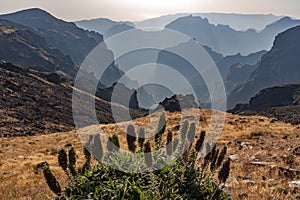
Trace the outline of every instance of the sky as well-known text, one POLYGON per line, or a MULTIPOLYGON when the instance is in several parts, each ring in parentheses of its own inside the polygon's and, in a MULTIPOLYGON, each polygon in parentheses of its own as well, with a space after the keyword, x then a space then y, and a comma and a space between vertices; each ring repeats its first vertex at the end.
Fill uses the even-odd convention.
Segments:
POLYGON ((85 19, 90 19, 102 17, 122 21, 137 21, 150 18, 157 17, 162 15, 178 13, 204 13, 211 12, 234 13, 257 14, 265 14, 286 15, 300 19, 300 0, 83 0, 85 1, 79 0, 0 0, 0 14, 8 13, 28 8, 37 7, 46 10, 57 17, 69 21, 73 21, 85 19))

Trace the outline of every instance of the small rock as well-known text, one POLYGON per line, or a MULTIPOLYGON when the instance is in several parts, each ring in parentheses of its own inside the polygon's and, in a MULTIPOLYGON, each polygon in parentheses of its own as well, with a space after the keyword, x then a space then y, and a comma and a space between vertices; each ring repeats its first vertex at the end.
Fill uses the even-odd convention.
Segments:
POLYGON ((228 124, 231 125, 235 125, 235 123, 231 121, 229 121, 228 124))
POLYGON ((69 143, 64 146, 66 147, 72 147, 72 144, 69 143))
POLYGON ((180 130, 180 125, 177 125, 173 128, 176 130, 180 130))
POLYGON ((270 179, 266 180, 266 182, 272 182, 276 180, 274 179, 270 179))
POLYGON ((231 155, 228 157, 232 160, 236 160, 239 159, 239 156, 236 154, 232 155, 231 155))
POLYGON ((297 147, 293 149, 293 155, 298 156, 300 156, 300 146, 297 146, 297 147))
POLYGON ((288 138, 287 134, 286 136, 284 136, 281 138, 287 140, 288 138))
POLYGON ((252 185, 256 184, 255 183, 255 182, 251 180, 242 180, 242 183, 252 185))
POLYGON ((248 142, 241 142, 241 145, 242 147, 250 145, 250 143, 248 142))
POLYGON ((238 185, 239 183, 236 178, 232 177, 229 177, 227 180, 225 185, 228 187, 230 187, 234 185, 238 185))
POLYGON ((295 188, 298 187, 296 188, 300 187, 300 180, 296 181, 289 182, 289 187, 291 188, 295 188))
POLYGON ((270 123, 274 123, 278 121, 277 119, 273 118, 270 122, 270 123))
POLYGON ((268 162, 250 162, 250 164, 260 166, 269 166, 273 164, 269 162, 268 162))

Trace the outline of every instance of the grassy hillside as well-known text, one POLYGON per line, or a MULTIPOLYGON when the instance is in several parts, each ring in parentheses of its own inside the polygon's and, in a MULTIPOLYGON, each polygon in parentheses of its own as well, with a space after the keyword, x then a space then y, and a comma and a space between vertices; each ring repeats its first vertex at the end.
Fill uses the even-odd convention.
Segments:
MULTIPOLYGON (((227 155, 232 157, 232 162, 230 176, 226 186, 226 191, 231 194, 233 199, 254 199, 256 198, 267 199, 274 196, 278 199, 295 199, 299 198, 299 190, 288 187, 288 182, 299 178, 300 173, 296 171, 290 171, 289 168, 295 169, 299 171, 300 158, 292 155, 292 150, 299 144, 300 130, 300 126, 295 126, 281 122, 275 122, 271 119, 259 116, 240 116, 227 114, 225 127, 220 138, 219 143, 224 144, 229 142, 227 155), (252 162, 263 162, 261 163, 251 163, 252 162)), ((18 199, 48 199, 54 196, 48 188, 42 174, 34 175, 34 167, 38 162, 48 161, 55 175, 59 180, 63 187, 67 185, 67 178, 58 165, 57 160, 57 153, 59 149, 70 143, 77 149, 78 159, 78 164, 82 166, 83 160, 83 156, 81 151, 82 145, 75 131, 64 133, 60 133, 27 137, 4 138, 0 138, 0 192, 2 195, 2 199, 9 199, 12 197, 18 199)), ((120 144, 122 149, 127 149, 125 132, 120 128, 127 127, 128 123, 125 122, 117 125, 115 124, 101 125, 106 134, 110 135, 115 134, 119 134, 120 144)), ((175 131, 179 126, 181 113, 167 113, 167 130, 175 131)), ((207 130, 210 124, 210 117, 211 111, 200 110, 201 118, 199 125, 198 133, 202 130, 207 130)), ((141 125, 146 125, 151 122, 149 117, 136 119, 136 124, 141 125)), ((186 111, 192 115, 199 111, 196 109, 186 111)), ((155 112, 153 119, 158 120, 160 114, 155 112)), ((156 129, 152 128, 146 129, 146 133, 156 129)), ((85 130, 94 130, 92 126, 85 130)), ((166 132, 163 138, 166 141, 166 132)))

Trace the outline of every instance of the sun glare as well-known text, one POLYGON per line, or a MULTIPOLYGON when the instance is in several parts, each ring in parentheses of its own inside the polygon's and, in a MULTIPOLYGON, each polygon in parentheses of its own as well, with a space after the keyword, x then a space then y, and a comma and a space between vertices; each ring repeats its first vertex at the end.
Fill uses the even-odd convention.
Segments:
POLYGON ((147 10, 161 10, 170 9, 168 10, 183 8, 188 8, 192 7, 195 2, 194 0, 149 0, 125 0, 127 1, 123 1, 122 5, 123 4, 129 7, 134 7, 147 10))

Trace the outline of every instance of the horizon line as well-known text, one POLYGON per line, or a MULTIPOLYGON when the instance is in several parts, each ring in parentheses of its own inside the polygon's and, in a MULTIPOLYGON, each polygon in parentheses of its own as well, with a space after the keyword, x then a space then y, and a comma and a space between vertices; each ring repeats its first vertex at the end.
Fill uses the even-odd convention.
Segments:
POLYGON ((296 19, 300 19, 294 16, 271 13, 245 13, 225 12, 220 12, 216 11, 206 12, 185 12, 173 13, 169 13, 158 15, 146 17, 142 19, 138 20, 122 19, 118 19, 105 16, 92 17, 88 18, 73 19, 73 20, 63 18, 54 14, 46 9, 39 7, 27 7, 29 8, 20 9, 12 11, 1 13, 0 14, 1 15, 6 15, 28 10, 33 9, 39 9, 44 11, 56 17, 57 18, 62 19, 69 22, 75 22, 82 21, 87 20, 85 21, 100 19, 107 19, 118 22, 134 22, 132 23, 139 22, 149 20, 157 18, 175 15, 185 15, 204 14, 215 14, 234 15, 262 15, 269 16, 267 15, 278 17, 290 17, 296 19))

